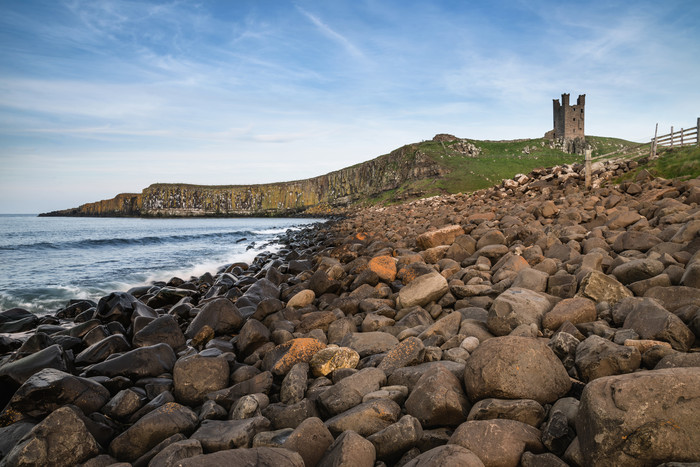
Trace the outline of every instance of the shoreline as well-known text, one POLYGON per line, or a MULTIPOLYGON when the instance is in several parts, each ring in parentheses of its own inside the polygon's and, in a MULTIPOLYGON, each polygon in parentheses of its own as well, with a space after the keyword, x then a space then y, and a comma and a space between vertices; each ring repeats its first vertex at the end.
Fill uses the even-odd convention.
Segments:
MULTIPOLYGON (((511 465, 620 465, 700 460, 700 348, 700 179, 677 181, 654 179, 644 173, 615 187, 609 182, 633 168, 632 163, 607 163, 594 173, 592 191, 584 191, 581 166, 540 169, 468 195, 445 195, 393 206, 370 208, 282 235, 283 249, 191 279, 176 279, 103 297, 92 310, 76 303, 63 310, 61 318, 73 321, 70 330, 58 330, 50 320, 28 324, 35 334, 24 343, 3 340, 0 368, 1 392, 0 434, 10 440, 0 454, 17 461, 27 455, 22 444, 47 432, 58 435, 57 423, 83 436, 64 440, 73 450, 72 464, 94 459, 142 464, 174 458, 186 465, 266 455, 282 466, 330 462, 351 453, 361 465, 435 465, 431 459, 480 465, 489 462, 511 465), (66 389, 82 383, 81 393, 66 389), (674 431, 662 429, 672 419, 674 431)), ((46 459, 56 454, 47 446, 46 459)))

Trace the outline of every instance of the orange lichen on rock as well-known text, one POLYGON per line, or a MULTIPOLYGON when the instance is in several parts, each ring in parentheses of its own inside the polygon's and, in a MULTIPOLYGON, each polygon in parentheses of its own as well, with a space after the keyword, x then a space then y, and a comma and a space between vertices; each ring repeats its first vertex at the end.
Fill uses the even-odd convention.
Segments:
POLYGON ((380 280, 387 282, 393 282, 396 278, 397 271, 396 262, 393 258, 387 255, 373 257, 369 262, 368 266, 370 270, 377 274, 380 280))
POLYGON ((274 375, 281 376, 289 372, 294 365, 298 363, 308 363, 317 352, 326 347, 326 345, 315 339, 311 338, 296 338, 279 345, 273 350, 266 355, 263 361, 263 368, 267 371, 271 371, 274 375))

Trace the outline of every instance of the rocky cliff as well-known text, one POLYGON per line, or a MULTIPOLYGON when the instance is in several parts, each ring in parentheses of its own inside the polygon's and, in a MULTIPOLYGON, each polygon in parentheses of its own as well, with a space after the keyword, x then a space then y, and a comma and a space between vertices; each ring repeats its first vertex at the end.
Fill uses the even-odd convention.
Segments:
POLYGON ((98 216, 113 217, 117 216, 172 217, 201 216, 281 216, 311 212, 322 213, 322 207, 341 206, 346 205, 362 197, 369 196, 393 189, 408 181, 445 175, 448 171, 421 150, 418 144, 410 144, 376 159, 321 176, 303 180, 271 184, 214 186, 157 183, 146 188, 139 194, 120 194, 112 199, 85 204, 80 207, 43 214, 43 216, 98 216))

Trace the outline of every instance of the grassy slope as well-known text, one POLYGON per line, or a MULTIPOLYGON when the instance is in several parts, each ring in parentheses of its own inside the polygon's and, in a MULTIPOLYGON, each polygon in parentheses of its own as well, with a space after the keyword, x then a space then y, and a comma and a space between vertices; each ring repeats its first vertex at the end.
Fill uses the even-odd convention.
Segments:
MULTIPOLYGON (((544 138, 535 139, 506 141, 483 141, 466 139, 442 143, 435 141, 425 141, 417 145, 417 150, 427 155, 451 171, 448 175, 440 179, 420 180, 408 183, 395 190, 383 193, 368 200, 369 204, 386 204, 417 197, 431 196, 435 194, 469 192, 492 186, 506 178, 511 178, 518 173, 527 173, 536 168, 567 164, 583 161, 583 157, 565 153, 558 149, 550 147, 550 141, 544 138), (460 142, 470 143, 480 149, 480 153, 474 158, 459 151, 460 142)), ((600 137, 587 137, 587 141, 593 146, 593 157, 614 152, 630 152, 636 144, 621 139, 600 137)))
MULTIPOLYGON (((681 148, 658 148, 658 158, 650 161, 645 165, 625 175, 621 180, 625 180, 634 178, 639 170, 646 169, 655 176, 669 179, 674 178, 687 179, 700 177, 700 146, 688 146, 681 148)), ((649 151, 647 146, 646 151, 649 151)))

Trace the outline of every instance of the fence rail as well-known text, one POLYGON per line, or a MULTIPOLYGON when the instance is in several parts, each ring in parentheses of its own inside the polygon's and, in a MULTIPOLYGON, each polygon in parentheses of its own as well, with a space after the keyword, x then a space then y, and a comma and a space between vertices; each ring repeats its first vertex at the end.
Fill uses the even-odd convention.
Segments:
POLYGON ((651 153, 652 157, 656 155, 657 150, 657 146, 668 147, 680 146, 679 147, 691 145, 700 145, 700 118, 698 118, 696 127, 685 129, 681 128, 681 130, 674 132, 673 127, 671 127, 671 132, 668 134, 660 136, 655 136, 651 141, 651 153))

